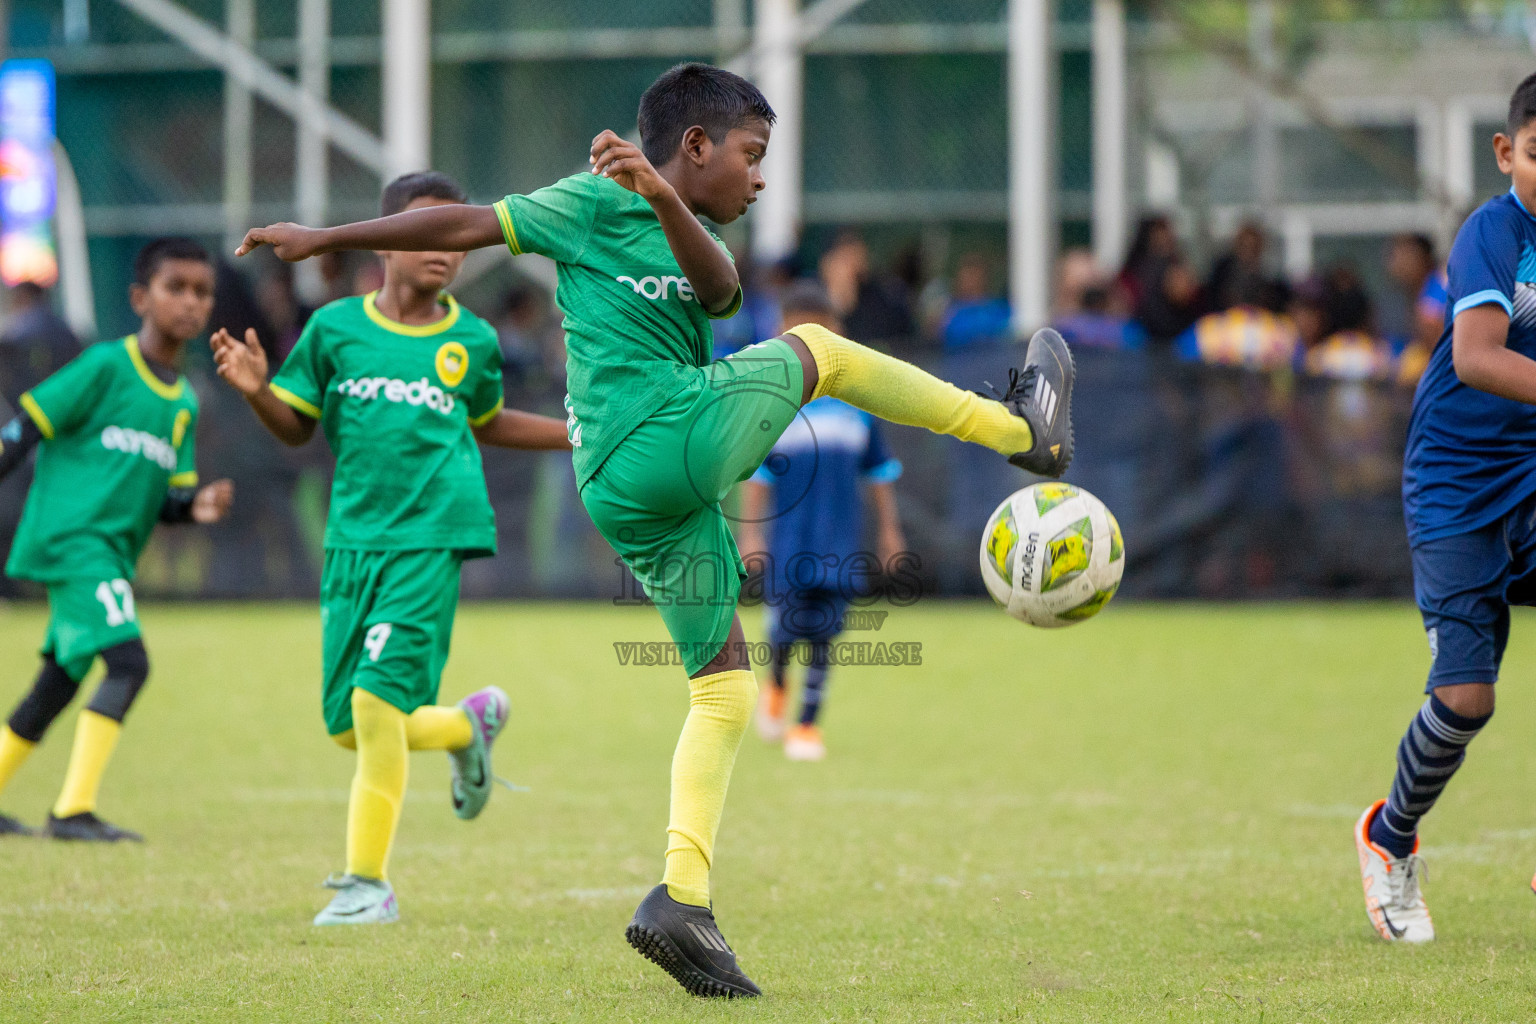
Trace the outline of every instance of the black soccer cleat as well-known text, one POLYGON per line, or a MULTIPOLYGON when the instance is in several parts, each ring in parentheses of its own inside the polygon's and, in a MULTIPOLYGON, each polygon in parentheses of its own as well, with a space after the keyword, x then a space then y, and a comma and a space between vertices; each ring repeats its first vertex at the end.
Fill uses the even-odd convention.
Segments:
POLYGON ((680 903, 672 899, 664 883, 655 887, 643 900, 626 930, 626 939, 637 951, 671 975, 686 991, 698 997, 737 998, 760 996, 762 991, 740 971, 733 952, 723 938, 710 909, 680 903))
POLYGON ((1032 449, 1009 456, 1010 463, 1038 476, 1059 477, 1066 471, 1073 457, 1074 436, 1071 420, 1071 396, 1075 375, 1074 364, 1067 344, 1057 331, 1047 328, 1036 332, 1029 344, 1023 370, 1010 369, 1009 388, 997 399, 1029 424, 1035 441, 1032 449))
POLYGON ((11 816, 0 813, 0 835, 35 836, 35 830, 11 816))
POLYGON ((113 825, 100 819, 93 812, 84 812, 59 818, 50 813, 43 833, 50 838, 68 841, 113 842, 124 841, 143 842, 143 837, 136 832, 113 825))

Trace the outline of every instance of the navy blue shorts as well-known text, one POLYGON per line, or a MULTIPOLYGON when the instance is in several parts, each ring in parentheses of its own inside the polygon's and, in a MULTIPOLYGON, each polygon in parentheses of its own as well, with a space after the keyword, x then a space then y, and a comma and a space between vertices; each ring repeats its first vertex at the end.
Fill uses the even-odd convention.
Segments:
POLYGON ((812 589, 790 589, 784 592, 777 601, 769 604, 769 632, 771 641, 776 644, 791 643, 800 640, 813 641, 829 641, 842 631, 848 601, 835 589, 816 588, 812 589))
POLYGON ((1536 604, 1536 496, 1531 496, 1500 520, 1473 532, 1424 542, 1411 549, 1416 600, 1422 615, 1433 660, 1425 692, 1447 685, 1496 682, 1508 637, 1511 605, 1536 604))

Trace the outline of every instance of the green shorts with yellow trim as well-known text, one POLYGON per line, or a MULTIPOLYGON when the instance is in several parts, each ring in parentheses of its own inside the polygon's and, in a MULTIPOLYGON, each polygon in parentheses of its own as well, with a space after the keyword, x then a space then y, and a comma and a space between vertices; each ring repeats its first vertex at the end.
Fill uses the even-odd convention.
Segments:
POLYGON ((78 682, 88 673, 96 657, 101 651, 141 636, 131 583, 125 578, 105 570, 101 578, 85 577, 47 585, 50 617, 41 655, 51 655, 70 678, 78 682))
POLYGON ((351 691, 359 687, 406 713, 436 702, 441 675, 448 657, 458 597, 462 551, 438 549, 379 551, 327 549, 324 556, 321 585, 323 709, 328 734, 335 736, 352 729, 351 691))
POLYGON ((723 648, 733 620, 745 568, 720 503, 734 485, 752 475, 799 412, 804 370, 793 348, 777 338, 751 346, 697 370, 697 378, 634 429, 616 448, 581 490, 581 499, 598 529, 625 562, 659 610, 690 676, 699 671, 723 648))

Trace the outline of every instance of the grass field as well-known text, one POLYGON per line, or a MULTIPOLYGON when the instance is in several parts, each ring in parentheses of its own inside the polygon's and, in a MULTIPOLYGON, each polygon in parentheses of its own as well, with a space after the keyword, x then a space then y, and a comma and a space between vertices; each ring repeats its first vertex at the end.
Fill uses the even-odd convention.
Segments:
MULTIPOLYGON (((531 792, 498 792, 481 820, 465 825, 451 815, 442 755, 416 755, 393 871, 403 922, 384 928, 316 930, 307 923, 327 896, 316 884, 340 861, 350 756, 325 740, 318 712, 318 618, 310 606, 144 607, 142 615, 155 668, 103 790, 103 815, 147 833, 147 845, 84 849, 28 839, 0 843, 0 1019, 7 1021, 737 1020, 1004 1021, 1504 1021, 1530 1018, 1536 1006, 1536 904, 1526 886, 1536 860, 1535 630, 1517 620, 1503 705, 1426 830, 1427 892, 1441 938, 1432 948, 1392 948, 1373 937, 1362 909, 1350 823, 1389 782, 1394 744, 1416 706, 1428 655, 1410 606, 1115 607, 1099 621, 1058 633, 1026 630, 987 605, 933 603, 893 612, 879 637, 921 642, 922 667, 837 670, 826 717, 831 757, 821 765, 791 764, 749 735, 736 771, 714 873, 721 927, 768 996, 751 1004, 698 1003, 628 948, 621 935, 636 902, 660 875, 670 753, 687 704, 679 669, 618 667, 611 641, 662 639, 654 611, 586 605, 477 605, 462 610, 445 698, 495 680, 513 694, 514 712, 497 768, 531 792)), ((74 723, 70 712, 0 801, 3 809, 37 821, 56 792, 74 723)), ((8 708, 31 676, 43 609, 23 605, 0 614, 0 643, 12 654, 0 698, 8 708)))

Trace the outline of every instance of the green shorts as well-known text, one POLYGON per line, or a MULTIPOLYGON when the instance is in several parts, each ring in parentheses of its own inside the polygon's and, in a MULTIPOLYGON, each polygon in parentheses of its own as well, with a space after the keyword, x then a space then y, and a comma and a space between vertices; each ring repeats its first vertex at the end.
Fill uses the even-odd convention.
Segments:
POLYGON ((787 343, 774 338, 697 369, 697 378, 644 421, 619 444, 581 490, 581 498, 595 525, 631 570, 659 610, 689 675, 696 673, 722 649, 732 624, 745 569, 720 503, 734 485, 752 475, 799 412, 804 373, 797 354, 787 343))
POLYGON ((101 651, 141 636, 131 584, 125 577, 103 579, 80 578, 47 585, 50 614, 47 632, 41 654, 51 655, 70 678, 78 682, 88 673, 95 658, 101 651))
POLYGON ((364 551, 328 548, 324 555, 321 586, 323 709, 328 734, 335 736, 352 729, 351 691, 359 687, 406 713, 436 702, 441 675, 448 657, 457 602, 463 552, 452 550, 364 551))

